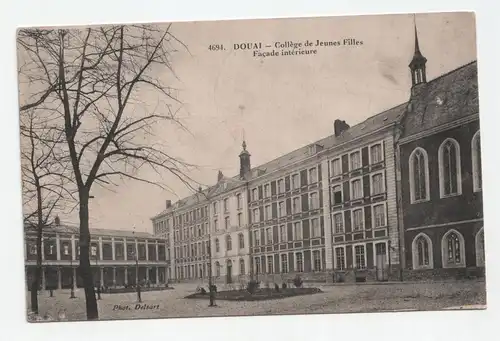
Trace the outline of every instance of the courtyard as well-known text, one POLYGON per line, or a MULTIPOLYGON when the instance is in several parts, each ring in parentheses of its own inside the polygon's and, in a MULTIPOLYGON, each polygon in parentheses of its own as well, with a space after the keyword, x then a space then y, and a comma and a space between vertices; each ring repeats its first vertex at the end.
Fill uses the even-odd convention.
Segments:
MULTIPOLYGON (((428 283, 406 283, 343 285, 313 285, 323 291, 313 295, 299 296, 267 301, 216 301, 217 307, 209 308, 207 299, 185 299, 184 297, 195 292, 197 284, 176 284, 174 290, 142 292, 142 304, 136 304, 136 293, 112 294, 102 294, 102 300, 98 301, 100 320, 116 319, 204 317, 213 316, 245 316, 287 314, 342 313, 396 311, 435 310, 469 308, 483 308, 486 304, 485 282, 481 280, 467 280, 463 281, 428 283)), ((61 290, 54 292, 54 297, 50 297, 49 292, 44 291, 39 294, 40 315, 50 321, 73 321, 86 319, 85 310, 84 293, 81 289, 76 292, 77 299, 70 299, 70 290, 61 290)))

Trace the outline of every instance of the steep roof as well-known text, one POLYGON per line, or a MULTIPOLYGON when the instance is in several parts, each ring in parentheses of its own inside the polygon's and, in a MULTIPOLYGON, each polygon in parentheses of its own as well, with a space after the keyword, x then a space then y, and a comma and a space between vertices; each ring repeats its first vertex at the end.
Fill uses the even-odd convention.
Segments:
POLYGON ((456 120, 479 112, 477 70, 477 62, 475 61, 449 72, 422 85, 418 92, 411 100, 411 106, 405 116, 402 123, 403 127, 403 132, 402 137, 409 136, 456 120))

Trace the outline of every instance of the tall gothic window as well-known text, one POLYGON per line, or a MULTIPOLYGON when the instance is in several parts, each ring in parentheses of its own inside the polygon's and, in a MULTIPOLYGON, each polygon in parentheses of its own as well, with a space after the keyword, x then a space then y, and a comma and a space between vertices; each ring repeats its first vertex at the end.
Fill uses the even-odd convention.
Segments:
POLYGON ((471 147, 472 155, 472 160, 473 182, 473 187, 474 191, 480 191, 482 188, 482 170, 481 163, 480 140, 480 134, 478 130, 472 139, 471 147))
POLYGON ((226 250, 228 251, 232 250, 232 239, 230 235, 229 235, 227 236, 226 237, 226 250))
POLYGON ((465 250, 463 236, 458 232, 454 230, 450 230, 449 232, 444 235, 442 243, 443 263, 443 267, 461 267, 465 266, 465 250))
POLYGON ((414 150, 410 156, 409 161, 410 195, 411 203, 427 200, 429 199, 429 182, 428 159, 427 154, 425 150, 419 147, 414 150))
POLYGON ((417 235, 414 240, 412 244, 413 262, 413 269, 424 269, 433 268, 432 242, 426 234, 422 233, 417 235))
POLYGON ((460 156, 460 150, 458 142, 453 139, 446 139, 441 145, 439 149, 439 164, 440 186, 440 193, 442 197, 461 194, 461 179, 460 156))
POLYGON ((239 261, 240 271, 240 275, 245 275, 245 264, 244 259, 240 259, 239 261))

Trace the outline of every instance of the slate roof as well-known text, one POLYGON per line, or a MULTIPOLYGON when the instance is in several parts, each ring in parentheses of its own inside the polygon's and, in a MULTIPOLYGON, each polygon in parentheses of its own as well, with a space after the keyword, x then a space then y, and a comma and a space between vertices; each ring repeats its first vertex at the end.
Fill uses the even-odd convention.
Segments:
MULTIPOLYGON (((316 145, 319 150, 328 149, 362 136, 399 121, 406 108, 406 102, 397 106, 370 117, 364 121, 351 127, 339 136, 331 135, 322 139, 302 147, 264 164, 252 168, 250 177, 246 181, 250 181, 271 172, 311 156, 310 146, 316 145)), ((203 190, 201 192, 185 198, 178 201, 169 208, 164 210, 151 219, 154 219, 175 210, 189 207, 203 201, 207 196, 212 197, 218 194, 226 192, 239 186, 243 185, 245 181, 240 180, 239 175, 231 178, 223 177, 220 182, 213 186, 203 190)))
MULTIPOLYGON (((127 237, 134 238, 132 237, 143 238, 154 238, 154 235, 150 233, 141 231, 137 231, 135 232, 127 230, 103 229, 95 229, 91 228, 90 231, 91 236, 108 236, 123 237, 127 237)), ((79 230, 78 225, 65 224, 57 226, 53 226, 49 227, 44 230, 45 232, 49 232, 65 234, 78 234, 79 230)))
POLYGON ((402 137, 410 136, 440 125, 448 123, 464 117, 479 113, 478 92, 477 67, 477 61, 472 62, 445 74, 428 82, 424 85, 412 100, 412 104, 402 121, 403 129, 402 137))

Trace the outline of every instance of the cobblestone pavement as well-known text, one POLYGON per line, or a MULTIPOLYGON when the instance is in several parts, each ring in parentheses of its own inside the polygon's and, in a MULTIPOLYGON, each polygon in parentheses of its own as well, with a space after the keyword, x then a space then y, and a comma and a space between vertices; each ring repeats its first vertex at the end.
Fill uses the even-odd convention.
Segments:
MULTIPOLYGON (((217 301, 217 307, 209 308, 207 299, 184 299, 184 296, 194 292, 197 285, 189 284, 174 284, 175 289, 156 292, 142 292, 142 304, 136 305, 136 294, 102 294, 102 300, 98 301, 100 319, 161 318, 174 317, 235 316, 250 315, 287 314, 365 312, 457 309, 457 307, 480 309, 486 304, 485 281, 463 281, 461 282, 404 284, 369 285, 319 286, 323 292, 308 296, 300 296, 276 300, 251 302, 217 301)), ((85 320, 85 306, 83 289, 76 292, 77 299, 69 299, 69 289, 56 292, 54 297, 49 297, 49 292, 43 292, 39 295, 40 315, 50 320, 85 320)))

